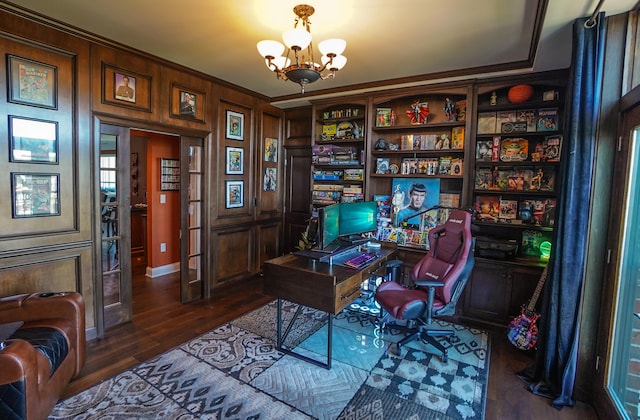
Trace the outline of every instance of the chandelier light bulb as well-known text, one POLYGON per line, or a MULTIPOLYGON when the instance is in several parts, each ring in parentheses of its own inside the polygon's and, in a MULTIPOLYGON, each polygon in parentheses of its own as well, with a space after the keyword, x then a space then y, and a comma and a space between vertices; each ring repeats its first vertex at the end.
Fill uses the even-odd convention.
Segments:
POLYGON ((288 31, 283 34, 283 40, 286 46, 291 49, 297 50, 301 50, 307 48, 311 42, 312 37, 311 34, 304 29, 300 28, 295 28, 288 31))
POLYGON ((327 55, 332 54, 339 55, 343 53, 346 47, 346 41, 338 38, 328 39, 323 41, 318 44, 318 48, 323 55, 327 55))
POLYGON ((257 48, 262 57, 267 58, 274 58, 280 56, 284 53, 285 47, 282 43, 274 40, 264 40, 257 43, 257 48))

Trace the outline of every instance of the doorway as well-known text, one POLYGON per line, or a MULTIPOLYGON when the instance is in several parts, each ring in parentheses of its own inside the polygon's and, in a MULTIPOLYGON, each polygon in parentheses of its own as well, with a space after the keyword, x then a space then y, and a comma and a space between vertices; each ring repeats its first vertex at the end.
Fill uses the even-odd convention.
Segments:
POLYGON ((184 302, 203 297, 202 219, 203 195, 203 139, 132 129, 100 123, 99 157, 99 180, 101 248, 98 257, 101 270, 100 283, 96 288, 97 301, 102 303, 102 311, 98 315, 98 336, 103 335, 106 329, 131 320, 135 314, 132 299, 132 288, 139 286, 158 288, 171 293, 171 301, 184 302), (185 241, 181 232, 187 232, 185 241))

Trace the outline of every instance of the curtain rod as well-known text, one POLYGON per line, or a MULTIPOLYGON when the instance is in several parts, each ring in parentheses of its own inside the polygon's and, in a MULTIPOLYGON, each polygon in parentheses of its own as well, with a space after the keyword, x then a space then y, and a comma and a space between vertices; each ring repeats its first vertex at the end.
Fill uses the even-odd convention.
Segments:
POLYGON ((597 16, 604 2, 604 0, 599 0, 599 1, 595 9, 588 20, 584 22, 584 27, 586 28, 590 28, 594 26, 596 24, 597 16))

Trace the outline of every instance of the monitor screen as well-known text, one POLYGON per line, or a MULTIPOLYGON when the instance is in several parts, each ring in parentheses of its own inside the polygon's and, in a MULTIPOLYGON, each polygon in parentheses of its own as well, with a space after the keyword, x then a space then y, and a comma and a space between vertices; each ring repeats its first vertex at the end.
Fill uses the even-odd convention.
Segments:
POLYGON ((340 204, 334 204, 318 209, 318 228, 319 236, 317 245, 320 249, 324 249, 338 238, 340 233, 339 228, 340 204))
POLYGON ((374 231, 377 229, 377 203, 374 201, 366 202, 344 203, 340 204, 339 227, 340 236, 354 235, 374 231))

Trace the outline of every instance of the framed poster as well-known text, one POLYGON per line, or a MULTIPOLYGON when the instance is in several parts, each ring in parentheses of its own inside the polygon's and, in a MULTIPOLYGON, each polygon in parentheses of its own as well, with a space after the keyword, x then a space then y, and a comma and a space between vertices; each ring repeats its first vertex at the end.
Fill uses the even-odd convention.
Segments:
POLYGON ((118 68, 102 62, 102 102, 119 107, 126 107, 147 112, 151 112, 151 76, 138 73, 125 69, 118 68))
POLYGON ((206 100, 206 93, 189 88, 184 87, 176 84, 171 84, 170 101, 170 107, 169 111, 171 116, 173 117, 200 122, 204 122, 204 112, 206 100))
POLYGON ((177 159, 172 159, 160 158, 161 166, 161 191, 179 191, 180 187, 180 161, 177 159))
POLYGON ((244 205, 243 187, 244 181, 226 181, 226 208, 234 208, 243 207, 244 205))
POLYGON ((276 168, 269 167, 264 169, 263 186, 263 191, 275 191, 277 184, 277 177, 276 168))
POLYGON ((44 163, 58 163, 58 123, 56 122, 26 118, 14 116, 9 116, 9 138, 10 152, 9 159, 13 162, 44 163))
POLYGON ((9 101, 15 103, 28 105, 32 105, 45 108, 57 109, 57 67, 18 57, 12 55, 8 55, 8 75, 9 101))
POLYGON ((235 147, 226 147, 226 174, 243 174, 244 172, 243 168, 244 158, 244 149, 235 147))
POLYGON ((265 138, 264 161, 269 162, 277 162, 277 156, 278 140, 275 138, 269 138, 265 138))
POLYGON ((12 218, 23 218, 60 215, 59 186, 59 174, 17 173, 11 173, 12 195, 12 218))
POLYGON ((436 226, 437 220, 437 211, 426 211, 439 204, 440 186, 440 178, 393 178, 392 183, 393 226, 407 226, 410 228, 422 230, 429 229, 436 226))
POLYGON ((114 86, 114 95, 115 99, 135 103, 136 101, 136 78, 130 75, 116 72, 114 72, 115 81, 114 86))
POLYGON ((244 140, 244 114, 228 110, 226 112, 226 138, 234 140, 244 140))

